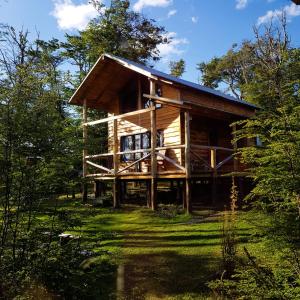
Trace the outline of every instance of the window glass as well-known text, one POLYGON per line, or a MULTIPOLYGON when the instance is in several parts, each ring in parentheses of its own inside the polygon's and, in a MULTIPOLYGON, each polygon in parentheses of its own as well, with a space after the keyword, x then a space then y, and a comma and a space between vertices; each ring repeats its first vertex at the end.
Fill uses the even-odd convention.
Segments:
MULTIPOLYGON (((149 149, 151 146, 151 136, 150 132, 146 132, 140 134, 124 136, 121 137, 121 150, 122 152, 135 150, 144 149, 149 149)), ((146 152, 143 153, 125 154, 122 155, 122 161, 131 161, 140 159, 143 156, 149 154, 146 152)), ((164 145, 164 139, 163 130, 158 130, 157 133, 157 147, 163 147, 164 145)))
MULTIPOLYGON (((135 135, 135 150, 143 149, 142 148, 141 140, 141 136, 140 134, 136 134, 138 135, 135 135)), ((135 153, 135 158, 136 160, 141 158, 142 157, 142 153, 135 153)))
POLYGON ((164 137, 163 130, 157 130, 157 147, 163 147, 164 145, 164 137))
MULTIPOLYGON (((121 137, 121 152, 128 151, 134 150, 134 136, 132 135, 128 136, 125 136, 121 137)), ((133 160, 134 156, 134 154, 126 154, 122 155, 122 160, 124 161, 128 161, 133 160)))

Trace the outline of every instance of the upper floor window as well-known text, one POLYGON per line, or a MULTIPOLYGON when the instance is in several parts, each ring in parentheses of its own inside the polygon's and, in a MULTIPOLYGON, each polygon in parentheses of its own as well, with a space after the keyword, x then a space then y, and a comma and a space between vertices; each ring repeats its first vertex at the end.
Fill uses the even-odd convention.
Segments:
MULTIPOLYGON (((144 149, 150 149, 151 145, 151 136, 150 131, 146 132, 132 135, 122 136, 121 139, 121 152, 123 152, 144 149)), ((131 153, 123 154, 121 159, 123 160, 121 161, 132 161, 140 159, 143 156, 147 154, 147 152, 140 152, 138 153, 131 153)), ((157 147, 163 147, 164 143, 164 139, 163 130, 157 130, 157 147)))

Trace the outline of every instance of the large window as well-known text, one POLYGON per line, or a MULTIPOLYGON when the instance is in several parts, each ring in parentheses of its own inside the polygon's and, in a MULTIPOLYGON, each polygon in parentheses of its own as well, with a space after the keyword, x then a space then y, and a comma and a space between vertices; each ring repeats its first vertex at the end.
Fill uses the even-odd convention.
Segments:
MULTIPOLYGON (((151 145, 151 136, 149 130, 148 132, 131 135, 123 136, 121 138, 121 152, 137 150, 142 149, 150 149, 151 145)), ((123 162, 124 161, 132 161, 140 159, 143 155, 147 155, 147 151, 143 153, 133 153, 123 154, 121 158, 123 162)), ((164 141, 163 130, 157 130, 157 147, 161 147, 164 145, 164 141)))

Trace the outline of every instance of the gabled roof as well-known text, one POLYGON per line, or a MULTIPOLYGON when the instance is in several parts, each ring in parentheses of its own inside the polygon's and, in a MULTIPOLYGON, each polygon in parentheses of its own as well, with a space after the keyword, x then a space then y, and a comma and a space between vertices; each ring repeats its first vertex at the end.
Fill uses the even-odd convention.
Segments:
POLYGON ((242 100, 236 98, 229 95, 213 89, 202 85, 187 81, 165 73, 144 65, 135 62, 127 59, 118 57, 110 54, 103 54, 97 61, 73 95, 69 101, 70 103, 77 102, 72 100, 76 97, 77 92, 81 89, 87 79, 92 75, 93 71, 98 64, 103 60, 107 58, 114 61, 119 64, 131 70, 140 74, 156 80, 164 80, 168 82, 199 91, 208 94, 223 98, 225 100, 250 107, 254 109, 258 107, 252 104, 242 100))

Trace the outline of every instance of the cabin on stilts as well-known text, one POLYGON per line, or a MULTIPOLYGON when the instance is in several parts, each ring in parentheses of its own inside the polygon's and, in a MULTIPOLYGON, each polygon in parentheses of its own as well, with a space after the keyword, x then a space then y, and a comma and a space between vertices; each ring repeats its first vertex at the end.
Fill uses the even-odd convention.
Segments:
MULTIPOLYGON (((70 100, 71 104, 82 106, 83 125, 83 140, 88 141, 88 128, 107 124, 107 153, 89 153, 85 145, 83 152, 83 177, 95 183, 97 194, 102 182, 111 182, 114 207, 118 207, 122 201, 127 182, 144 183, 146 187, 147 205, 156 210, 158 185, 163 182, 168 182, 181 193, 181 201, 188 213, 203 198, 209 198, 210 204, 216 204, 220 195, 230 192, 224 188, 224 183, 232 178, 224 175, 232 172, 242 179, 244 167, 234 155, 237 145, 232 143, 234 130, 233 122, 253 116, 257 107, 253 105, 212 89, 180 79, 126 59, 105 54, 100 57, 74 94, 70 100), (94 120, 88 120, 88 109, 94 109, 106 112, 105 118, 94 120)), ((83 190, 83 197, 87 198, 86 186, 83 190)))

